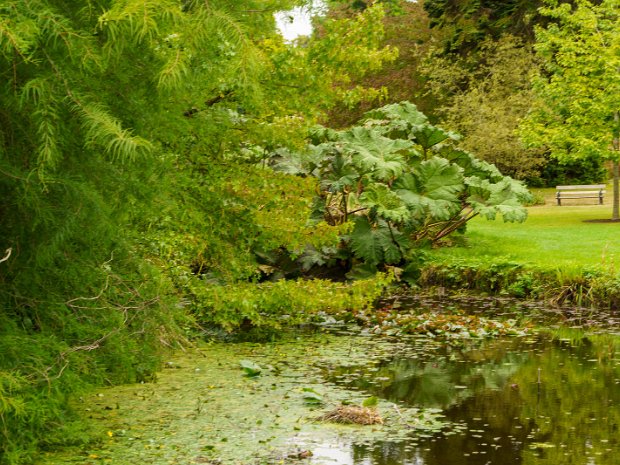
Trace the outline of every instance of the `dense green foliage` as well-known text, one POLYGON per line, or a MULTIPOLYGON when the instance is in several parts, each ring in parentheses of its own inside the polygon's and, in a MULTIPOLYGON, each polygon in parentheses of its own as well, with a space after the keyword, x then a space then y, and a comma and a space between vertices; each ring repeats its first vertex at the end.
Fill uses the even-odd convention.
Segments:
MULTIPOLYGON (((261 276, 260 252, 281 248, 295 250, 309 243, 332 243, 337 236, 324 225, 305 228, 314 183, 268 172, 254 165, 266 148, 301 143, 306 126, 335 103, 371 96, 363 88, 348 89, 351 76, 358 76, 396 55, 392 49, 380 49, 382 8, 374 7, 344 20, 325 19, 323 37, 306 41, 303 48, 284 43, 276 32, 273 11, 302 3, 293 0, 191 1, 40 0, 29 2, 4 0, 0 2, 0 178, 1 205, 0 248, 7 251, 0 263, 0 352, 0 464, 28 462, 35 450, 60 440, 75 441, 81 436, 69 433, 68 395, 93 384, 148 380, 158 366, 161 352, 185 337, 182 329, 192 327, 197 294, 204 299, 209 285, 254 281, 261 276)), ((203 321, 233 327, 239 318, 216 304, 203 321)))
POLYGON ((316 215, 330 224, 338 225, 353 221, 354 227, 344 240, 345 250, 339 249, 339 256, 348 258, 353 264, 352 276, 375 271, 379 267, 394 265, 416 268, 415 257, 421 243, 437 244, 479 214, 490 220, 500 214, 505 221, 524 221, 527 214, 521 204, 530 197, 523 185, 501 174, 495 166, 477 159, 467 152, 454 148, 452 144, 459 137, 430 124, 425 116, 412 103, 404 102, 385 106, 368 113, 358 125, 346 130, 337 131, 320 128, 313 131, 312 144, 306 153, 279 156, 274 163, 277 169, 318 178, 321 190, 317 200, 316 215))
POLYGON ((347 310, 367 310, 382 294, 386 286, 393 281, 393 276, 382 275, 373 279, 359 280, 351 284, 334 282, 323 280, 283 280, 258 284, 252 283, 242 283, 226 286, 199 287, 195 289, 197 300, 196 314, 203 322, 230 330, 239 328, 250 329, 268 334, 294 324, 321 320, 336 312, 347 310))
MULTIPOLYGON (((535 54, 533 48, 535 26, 557 21, 537 12, 540 2, 457 2, 431 1, 413 3, 401 2, 398 8, 392 8, 384 20, 386 43, 399 48, 399 59, 359 82, 387 91, 387 102, 413 101, 434 122, 438 122, 463 135, 462 148, 495 165, 504 173, 533 185, 582 184, 597 183, 605 180, 606 172, 600 159, 593 157, 568 160, 551 157, 545 147, 524 146, 517 128, 533 106, 535 97, 531 79, 541 68, 540 59, 535 54)), ((345 111, 332 112, 330 123, 341 127, 353 124, 369 107, 366 103, 345 111)))
POLYGON ((428 90, 438 105, 435 112, 447 125, 463 134, 462 148, 474 152, 482 159, 494 164, 504 173, 521 180, 540 175, 540 169, 545 160, 542 149, 527 149, 521 142, 516 131, 520 122, 527 114, 534 100, 530 80, 538 65, 530 48, 522 43, 517 37, 506 35, 496 40, 487 39, 478 46, 478 50, 463 57, 433 53, 424 61, 423 70, 428 79, 428 90))
POLYGON ((488 0, 468 0, 464 1, 448 0, 424 0, 424 7, 431 19, 431 26, 445 29, 449 31, 446 38, 445 49, 450 52, 459 52, 463 53, 478 48, 481 42, 489 38, 496 39, 507 33, 516 35, 529 42, 533 42, 534 36, 533 30, 535 24, 539 23, 543 17, 537 12, 540 5, 540 0, 510 0, 506 1, 488 0))
MULTIPOLYGON (((420 66, 429 52, 444 35, 444 30, 430 29, 430 21, 424 9, 422 2, 409 2, 402 0, 398 0, 398 9, 390 8, 383 19, 385 43, 398 49, 398 58, 392 62, 354 82, 383 91, 383 103, 405 101, 412 101, 423 112, 433 118, 436 104, 432 99, 425 95, 427 88, 426 78, 422 72, 420 66)), ((360 102, 360 104, 346 108, 339 108, 329 113, 329 127, 344 127, 351 126, 362 117, 364 113, 376 106, 369 102, 360 102)), ((329 12, 334 16, 347 15, 349 10, 342 7, 329 12)))
POLYGON ((615 0, 607 0, 597 5, 587 1, 578 1, 575 7, 565 3, 546 2, 547 7, 540 11, 556 20, 546 28, 538 28, 536 50, 543 63, 545 72, 535 81, 535 91, 539 97, 522 129, 523 134, 530 144, 548 147, 554 156, 568 159, 591 158, 614 161, 614 203, 613 220, 620 220, 620 194, 618 184, 618 164, 620 160, 620 111, 616 96, 620 90, 620 34, 618 27, 620 16, 620 4, 615 0))

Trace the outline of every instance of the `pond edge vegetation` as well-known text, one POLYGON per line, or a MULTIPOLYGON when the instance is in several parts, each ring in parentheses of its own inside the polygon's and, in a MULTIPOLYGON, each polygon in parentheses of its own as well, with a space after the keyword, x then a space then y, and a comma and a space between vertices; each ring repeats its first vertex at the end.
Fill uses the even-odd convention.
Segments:
POLYGON ((448 289, 456 289, 493 296, 505 296, 528 300, 543 301, 552 306, 572 305, 613 310, 620 308, 620 277, 614 272, 600 268, 564 269, 543 267, 523 264, 509 260, 503 261, 495 259, 491 262, 484 260, 474 260, 449 259, 432 261, 421 268, 418 284, 421 288, 444 287, 448 289))

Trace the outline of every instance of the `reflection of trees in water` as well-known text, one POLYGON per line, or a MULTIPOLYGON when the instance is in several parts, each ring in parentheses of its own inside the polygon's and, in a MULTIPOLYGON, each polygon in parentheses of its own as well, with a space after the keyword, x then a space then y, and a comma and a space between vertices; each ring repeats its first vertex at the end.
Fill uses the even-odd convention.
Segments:
POLYGON ((397 358, 382 362, 375 366, 361 366, 336 369, 326 376, 337 383, 338 376, 357 375, 357 379, 347 382, 348 385, 394 402, 403 402, 411 406, 429 408, 445 408, 460 403, 464 399, 483 389, 497 389, 506 384, 511 375, 517 370, 518 366, 528 355, 516 351, 513 347, 515 340, 508 344, 495 341, 474 350, 465 351, 450 349, 434 354, 420 354, 420 358, 397 358))
POLYGON ((537 364, 528 364, 519 371, 516 378, 522 385, 523 407, 520 418, 533 418, 535 422, 533 443, 546 443, 553 446, 528 449, 524 456, 524 464, 578 464, 595 463, 599 465, 617 465, 620 445, 620 338, 607 335, 590 336, 588 341, 556 343, 554 350, 548 350, 539 359, 537 364), (540 367, 541 385, 531 381, 537 378, 540 367))
POLYGON ((520 412, 519 394, 512 391, 508 392, 498 391, 482 397, 471 397, 458 406, 447 411, 450 419, 470 419, 470 432, 463 434, 458 434, 430 439, 423 439, 413 447, 406 442, 400 443, 381 443, 370 449, 362 446, 354 448, 354 464, 391 465, 454 465, 521 464, 523 452, 530 430, 525 426, 514 430, 515 423, 514 419, 520 412), (511 403, 507 402, 506 395, 515 400, 511 403), (471 421, 472 418, 480 418, 480 421, 471 421))
POLYGON ((425 407, 443 405, 448 420, 468 422, 467 433, 429 439, 418 439, 421 443, 377 443, 371 448, 360 446, 354 448, 354 464, 391 465, 484 465, 488 464, 561 465, 595 463, 599 465, 615 465, 620 450, 620 338, 608 336, 593 336, 577 345, 543 340, 526 346, 517 341, 509 345, 498 345, 495 351, 486 349, 475 354, 462 354, 469 359, 449 357, 444 354, 435 361, 410 359, 393 360, 380 365, 379 369, 365 374, 385 378, 381 386, 366 385, 364 389, 394 401, 399 400, 413 406, 425 407), (461 390, 454 388, 455 384, 468 387, 461 390), (540 367, 541 384, 537 382, 540 367))
POLYGON ((370 459, 370 464, 375 465, 398 465, 421 464, 425 464, 423 453, 414 447, 408 447, 403 443, 383 442, 374 445, 371 449, 367 446, 354 446, 353 451, 354 464, 368 464, 370 459))

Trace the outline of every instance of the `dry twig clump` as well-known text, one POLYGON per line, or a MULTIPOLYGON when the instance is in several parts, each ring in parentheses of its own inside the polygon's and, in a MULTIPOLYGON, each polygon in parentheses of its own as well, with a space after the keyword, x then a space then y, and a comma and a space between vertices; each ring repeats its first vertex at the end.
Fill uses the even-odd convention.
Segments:
POLYGON ((364 425, 383 424, 383 420, 376 408, 372 408, 352 405, 342 405, 334 409, 317 418, 318 421, 325 421, 344 424, 353 424, 364 425))

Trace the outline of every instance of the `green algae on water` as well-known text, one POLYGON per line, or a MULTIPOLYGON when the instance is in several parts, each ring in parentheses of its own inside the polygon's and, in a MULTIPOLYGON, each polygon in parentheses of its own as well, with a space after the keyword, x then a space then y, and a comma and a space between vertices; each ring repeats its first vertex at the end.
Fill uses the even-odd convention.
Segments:
POLYGON ((286 342, 263 344, 235 344, 211 343, 177 355, 167 363, 157 382, 115 387, 95 392, 75 403, 77 408, 99 432, 99 440, 86 448, 68 450, 44 456, 40 464, 59 465, 74 463, 86 465, 178 464, 219 463, 244 465, 285 461, 320 444, 345 439, 350 443, 369 444, 379 440, 401 441, 419 434, 432 434, 450 428, 438 409, 413 408, 379 400, 376 407, 384 419, 384 424, 364 426, 326 424, 315 420, 321 415, 341 404, 360 405, 369 397, 366 392, 325 381, 325 367, 372 365, 412 348, 401 341, 391 341, 384 338, 319 334, 286 342), (308 402, 308 393, 312 393, 320 402, 308 402))

